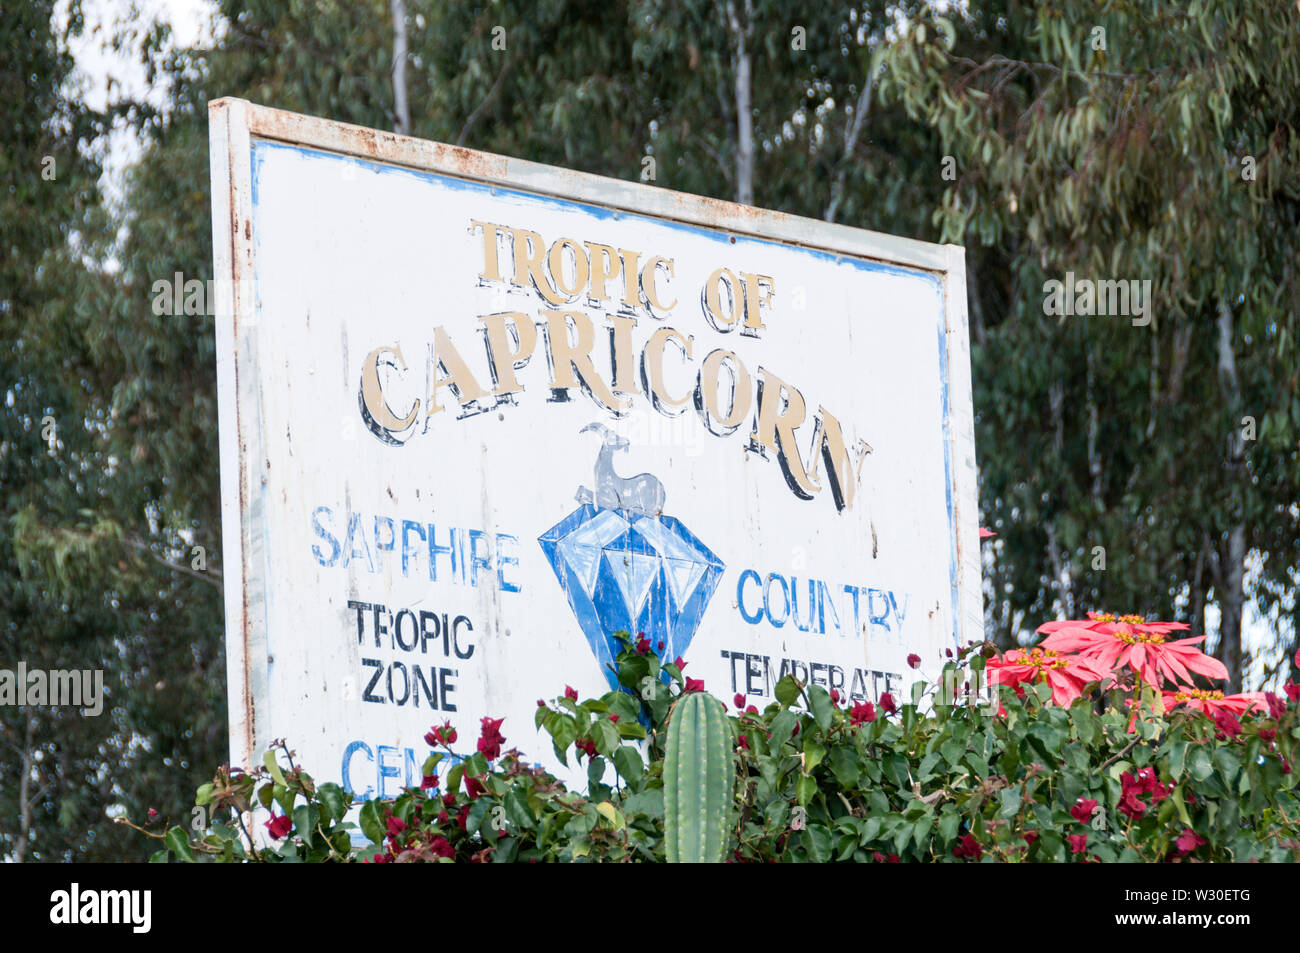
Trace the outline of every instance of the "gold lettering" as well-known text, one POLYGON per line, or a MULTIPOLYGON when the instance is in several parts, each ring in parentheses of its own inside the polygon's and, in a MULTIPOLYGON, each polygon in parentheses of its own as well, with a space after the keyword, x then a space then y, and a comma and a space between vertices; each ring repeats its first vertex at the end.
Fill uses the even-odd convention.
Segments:
POLYGON ((635 358, 633 351, 632 332, 637 323, 636 318, 625 315, 613 315, 608 317, 612 325, 610 329, 612 365, 612 389, 614 393, 635 395, 641 393, 634 370, 635 358))
POLYGON ((620 248, 618 252, 621 260, 624 277, 624 293, 623 304, 630 308, 635 308, 640 304, 637 283, 637 262, 640 256, 638 252, 620 248))
POLYGON ((380 364, 385 363, 405 371, 407 367, 399 345, 378 347, 368 354, 362 365, 361 390, 363 417, 369 429, 383 440, 393 443, 392 435, 406 430, 413 424, 418 414, 419 400, 415 399, 409 411, 404 417, 398 417, 390 410, 383 393, 383 386, 379 373, 380 364), (395 357, 395 362, 382 360, 386 354, 395 357))
POLYGON ((426 419, 444 409, 438 400, 438 391, 443 387, 449 387, 462 407, 487 396, 466 363, 452 343, 444 328, 435 327, 432 360, 435 377, 428 400, 426 419), (446 370, 446 376, 436 376, 439 368, 446 370))
POLYGON ((499 270, 498 249, 498 236, 509 230, 505 227, 489 223, 471 220, 472 229, 482 228, 484 240, 484 267, 479 277, 497 282, 503 280, 499 270))
POLYGON ((651 307, 663 313, 669 312, 677 303, 675 298, 671 304, 665 305, 660 302, 657 293, 656 285, 657 269, 660 262, 666 264, 669 277, 674 277, 674 261, 655 254, 648 261, 641 273, 641 288, 646 300, 651 307))
POLYGON ((697 380, 696 403, 707 429, 719 437, 733 433, 748 414, 753 400, 751 378, 745 366, 733 352, 719 348, 708 354, 702 363, 697 380), (721 369, 727 367, 730 380, 730 395, 727 414, 723 414, 719 393, 721 369))
POLYGON ((664 387, 663 368, 665 347, 670 340, 675 341, 687 361, 692 357, 693 336, 684 336, 672 327, 661 327, 651 335, 642 353, 642 383, 656 410, 668 416, 677 416, 691 400, 691 393, 679 398, 669 396, 664 387))
POLYGON ((553 290, 544 273, 543 258, 546 253, 546 246, 538 233, 523 229, 510 228, 513 238, 514 270, 512 283, 518 287, 526 288, 531 285, 520 277, 525 271, 531 280, 531 284, 545 300, 552 304, 563 304, 567 299, 553 290))
POLYGON ((536 327, 529 318, 519 312, 504 312, 480 316, 479 320, 483 323, 494 386, 493 394, 498 396, 519 392, 524 389, 517 379, 515 371, 524 367, 532 355, 536 345, 537 333, 536 327))
POLYGON ((803 465, 793 432, 802 424, 806 414, 806 405, 801 393, 760 366, 758 390, 758 411, 754 438, 750 447, 768 449, 776 454, 791 490, 802 499, 810 499, 821 488, 810 479, 803 465))
POLYGON ((745 319, 741 333, 756 337, 758 331, 765 329, 762 319, 761 307, 765 305, 770 308, 771 300, 774 293, 774 283, 772 277, 741 272, 741 276, 744 282, 744 301, 745 319), (762 291, 765 283, 767 292, 762 291))
POLYGON ((565 390, 581 385, 586 393, 609 410, 620 413, 630 407, 630 399, 616 397, 596 371, 591 356, 594 344, 594 327, 588 315, 580 311, 566 311, 545 309, 540 312, 546 319, 546 334, 553 389, 565 390), (575 343, 570 343, 568 329, 571 318, 578 338, 575 343))
POLYGON ((590 297, 607 302, 610 296, 606 293, 606 282, 620 274, 621 263, 613 247, 599 243, 585 242, 585 246, 589 250, 590 260, 590 297))
POLYGON ((586 254, 576 241, 566 238, 562 238, 551 244, 548 259, 551 278, 556 289, 565 296, 566 300, 571 300, 579 294, 587 284, 589 267, 586 254), (574 254, 575 266, 574 286, 570 288, 565 285, 563 268, 565 247, 571 248, 574 254))
POLYGON ((713 272, 705 282, 702 303, 706 318, 715 329, 724 333, 732 330, 739 316, 740 308, 737 278, 729 269, 719 268, 713 272), (728 313, 724 315, 722 311, 720 288, 725 279, 729 302, 728 313))

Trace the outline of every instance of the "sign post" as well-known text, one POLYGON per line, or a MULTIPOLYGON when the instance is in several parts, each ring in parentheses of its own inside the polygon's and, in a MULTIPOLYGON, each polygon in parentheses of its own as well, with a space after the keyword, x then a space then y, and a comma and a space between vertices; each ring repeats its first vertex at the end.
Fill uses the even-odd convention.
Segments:
POLYGON ((609 690, 616 631, 647 639, 668 661, 680 656, 714 694, 764 707, 783 674, 834 689, 845 702, 904 696, 915 677, 937 674, 946 649, 983 637, 964 251, 369 130, 224 99, 210 104, 214 253, 220 300, 217 337, 232 764, 255 764, 271 738, 286 737, 320 780, 337 780, 360 798, 389 797, 418 780, 430 724, 451 721, 470 754, 481 716, 503 717, 508 744, 555 771, 549 743, 532 728, 537 699, 609 690))

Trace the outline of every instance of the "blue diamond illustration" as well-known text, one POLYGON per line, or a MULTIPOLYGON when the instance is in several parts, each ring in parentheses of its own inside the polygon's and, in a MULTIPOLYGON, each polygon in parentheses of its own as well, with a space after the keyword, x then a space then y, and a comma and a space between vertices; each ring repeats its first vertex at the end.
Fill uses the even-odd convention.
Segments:
POLYGON ((724 564, 675 517, 617 509, 607 509, 586 502, 538 538, 584 634, 612 688, 619 688, 613 665, 618 648, 614 632, 644 633, 654 647, 665 644, 659 654, 666 659, 684 656, 724 570, 724 564))

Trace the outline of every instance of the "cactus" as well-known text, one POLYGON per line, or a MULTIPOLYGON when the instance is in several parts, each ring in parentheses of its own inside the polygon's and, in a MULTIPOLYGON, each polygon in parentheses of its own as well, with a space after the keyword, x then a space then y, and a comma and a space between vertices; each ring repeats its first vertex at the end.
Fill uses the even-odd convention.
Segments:
POLYGON ((735 770, 730 728, 720 702, 703 692, 690 692, 677 701, 669 719, 664 769, 665 835, 667 861, 671 863, 720 863, 728 843, 735 770))

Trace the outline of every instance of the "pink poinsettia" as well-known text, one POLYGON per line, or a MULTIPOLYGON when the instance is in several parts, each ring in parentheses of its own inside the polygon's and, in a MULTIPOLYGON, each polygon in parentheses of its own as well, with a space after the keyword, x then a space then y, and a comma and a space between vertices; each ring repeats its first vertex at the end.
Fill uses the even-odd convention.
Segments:
POLYGON ((1052 701, 1058 705, 1067 706, 1080 696, 1087 685, 1094 682, 1103 682, 1111 677, 1111 671, 1097 660, 1078 656, 1068 656, 1049 648, 1037 647, 1029 650, 1013 649, 1001 657, 989 659, 986 666, 991 684, 1002 684, 1016 689, 1023 683, 1046 683, 1052 688, 1052 701))
POLYGON ((1226 679, 1228 674, 1224 664, 1195 648, 1206 636, 1169 641, 1170 632, 1189 628, 1183 623, 1147 622, 1143 617, 1130 615, 1117 617, 1109 614, 1089 612, 1089 619, 1046 623, 1037 630, 1048 635, 1041 644, 1043 648, 1063 652, 1076 652, 1097 662, 1110 671, 1128 666, 1145 682, 1157 686, 1167 679, 1178 685, 1191 684, 1194 673, 1216 679, 1226 679))
POLYGON ((1204 690, 1189 688, 1180 688, 1175 691, 1167 691, 1163 693, 1164 704, 1167 711, 1179 706, 1196 709, 1208 716, 1215 717, 1219 711, 1227 711, 1236 716, 1242 716, 1253 707, 1262 712, 1268 709, 1266 694, 1262 692, 1248 692, 1231 695, 1226 695, 1221 691, 1204 690))

